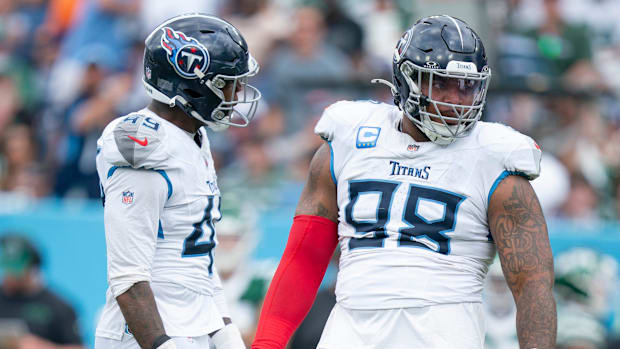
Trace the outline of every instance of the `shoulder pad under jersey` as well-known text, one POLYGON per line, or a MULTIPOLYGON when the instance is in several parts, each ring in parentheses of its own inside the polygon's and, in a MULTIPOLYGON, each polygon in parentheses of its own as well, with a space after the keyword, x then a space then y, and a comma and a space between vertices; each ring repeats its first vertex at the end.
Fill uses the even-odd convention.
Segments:
POLYGON ((335 103, 326 108, 323 113, 314 130, 315 133, 327 141, 331 142, 336 135, 340 136, 344 135, 348 132, 353 132, 356 126, 379 108, 384 108, 388 105, 373 101, 347 101, 343 100, 335 103))
POLYGON ((478 140, 480 144, 489 154, 493 158, 500 161, 505 170, 525 175, 528 179, 532 180, 538 177, 540 173, 540 165, 542 152, 537 143, 531 138, 505 125, 497 123, 493 123, 479 122, 476 128, 481 127, 478 131, 478 140))
POLYGON ((115 166, 129 166, 135 168, 161 168, 168 156, 164 146, 166 137, 165 126, 152 117, 136 113, 133 113, 115 120, 107 126, 98 142, 99 147, 105 160, 109 163, 115 166))

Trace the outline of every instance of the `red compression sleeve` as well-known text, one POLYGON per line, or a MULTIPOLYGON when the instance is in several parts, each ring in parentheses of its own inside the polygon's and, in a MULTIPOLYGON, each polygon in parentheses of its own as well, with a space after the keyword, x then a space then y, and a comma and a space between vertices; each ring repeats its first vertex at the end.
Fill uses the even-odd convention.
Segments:
POLYGON ((316 296, 317 292, 338 241, 337 228, 337 223, 322 217, 305 215, 295 216, 284 253, 269 288, 263 305, 255 338, 251 349, 283 349, 310 309, 316 296))

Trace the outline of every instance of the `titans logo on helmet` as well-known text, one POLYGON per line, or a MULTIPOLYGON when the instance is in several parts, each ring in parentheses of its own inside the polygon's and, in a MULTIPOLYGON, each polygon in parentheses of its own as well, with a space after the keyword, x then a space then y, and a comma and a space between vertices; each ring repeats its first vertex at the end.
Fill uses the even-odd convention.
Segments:
POLYGON ((395 62, 398 62, 402 56, 407 50, 409 46, 411 38, 411 35, 410 30, 407 30, 401 37, 396 47, 393 58, 395 62))
POLYGON ((192 79, 198 77, 194 70, 197 69, 203 73, 207 70, 210 60, 207 49, 194 38, 187 36, 182 31, 176 31, 168 27, 162 28, 163 33, 161 39, 161 45, 166 50, 169 63, 173 66, 176 72, 181 76, 188 79, 192 79))

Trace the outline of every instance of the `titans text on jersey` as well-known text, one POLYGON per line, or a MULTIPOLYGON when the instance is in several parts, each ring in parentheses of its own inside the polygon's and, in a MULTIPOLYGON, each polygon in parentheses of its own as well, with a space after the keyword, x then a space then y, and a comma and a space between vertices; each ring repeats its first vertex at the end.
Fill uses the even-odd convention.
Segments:
POLYGON ((508 174, 519 174, 531 179, 538 176, 541 153, 532 139, 500 124, 479 122, 471 130, 467 137, 459 138, 450 145, 442 146, 429 142, 416 142, 407 134, 399 130, 402 113, 396 106, 375 103, 341 101, 327 108, 314 131, 328 141, 332 151, 332 176, 336 182, 339 213, 338 231, 342 253, 336 289, 337 302, 348 309, 382 309, 420 307, 446 303, 480 302, 484 278, 495 253, 495 247, 490 234, 487 219, 489 199, 498 182, 508 174))
POLYGON ((398 175, 402 175, 413 176, 424 180, 428 179, 429 173, 431 166, 426 166, 419 168, 409 166, 402 165, 397 161, 390 160, 391 169, 390 174, 391 176, 398 175))

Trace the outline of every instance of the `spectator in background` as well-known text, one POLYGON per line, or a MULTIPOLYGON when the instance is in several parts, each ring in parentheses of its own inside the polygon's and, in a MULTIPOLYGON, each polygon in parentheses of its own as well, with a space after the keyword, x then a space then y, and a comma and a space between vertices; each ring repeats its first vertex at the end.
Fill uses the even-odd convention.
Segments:
POLYGON ((38 28, 44 23, 47 11, 47 0, 22 0, 17 2, 17 5, 15 9, 14 16, 16 21, 13 25, 17 25, 22 31, 22 35, 16 43, 15 52, 18 56, 31 60, 31 55, 35 53, 31 49, 31 44, 34 40, 38 28))
POLYGON ((83 0, 48 0, 48 6, 46 20, 44 24, 45 31, 51 36, 62 37, 71 26, 76 17, 83 2, 83 0))
POLYGON ((71 27, 67 32, 62 42, 58 59, 49 78, 48 96, 52 104, 58 104, 64 107, 71 104, 78 97, 80 90, 80 81, 88 69, 91 62, 96 59, 111 73, 127 70, 133 42, 139 33, 139 22, 133 19, 140 11, 141 0, 84 0, 71 27))
POLYGON ((58 163, 59 167, 54 188, 54 193, 61 197, 65 196, 98 198, 100 195, 94 159, 96 155, 96 141, 105 127, 117 114, 117 107, 131 88, 132 80, 131 74, 126 73, 116 74, 106 77, 109 73, 99 61, 89 64, 82 79, 81 88, 78 97, 65 113, 63 118, 65 127, 61 127, 59 145, 57 151, 58 163))
POLYGON ((620 2, 616 0, 560 0, 559 5, 562 11, 563 17, 568 21, 575 23, 582 23, 587 24, 592 34, 591 40, 594 46, 602 46, 610 44, 610 40, 613 40, 613 32, 620 29, 620 24, 618 21, 618 15, 620 12, 620 2))
POLYGON ((45 12, 45 3, 40 0, 24 0, 20 1, 4 1, 15 6, 10 13, 3 14, 0 8, 0 71, 4 74, 11 76, 19 93, 19 99, 22 103, 22 107, 25 111, 32 112, 36 111, 38 106, 37 101, 39 92, 37 88, 37 79, 33 65, 37 50, 33 48, 37 30, 44 20, 45 12))
POLYGON ((614 204, 614 174, 620 166, 617 155, 620 146, 618 128, 611 122, 609 104, 601 98, 555 89, 543 95, 512 93, 492 96, 486 120, 504 122, 521 131, 529 131, 546 152, 541 165, 541 177, 533 183, 547 217, 558 216, 563 218, 594 221, 600 218, 617 218, 618 214, 614 204))
POLYGON ((138 16, 140 23, 140 31, 136 34, 141 38, 147 37, 151 30, 168 19, 175 16, 190 13, 199 13, 216 14, 220 3, 226 1, 218 0, 188 0, 180 1, 158 0, 120 0, 127 2, 140 4, 138 16))
POLYGON ((562 204, 565 203, 570 191, 570 174, 564 165, 550 153, 543 153, 541 160, 541 175, 531 183, 540 201, 545 217, 552 217, 556 216, 562 204))
MULTIPOLYGON (((569 89, 583 90, 594 87, 602 88, 602 80, 600 75, 592 65, 592 43, 589 28, 584 25, 566 21, 563 17, 559 0, 543 0, 541 9, 543 15, 540 22, 530 28, 516 27, 505 28, 509 34, 518 35, 511 41, 505 41, 505 45, 500 47, 503 53, 510 52, 513 59, 517 56, 527 57, 533 64, 526 73, 539 73, 550 80, 545 83, 544 88, 555 87, 563 87, 569 89)), ((512 72, 506 71, 511 65, 501 64, 504 69, 502 73, 511 74, 512 72)), ((531 10, 522 14, 521 17, 530 16, 531 10)), ((512 25, 518 24, 515 20, 512 25)))
POLYGON ((559 308, 558 313, 558 324, 557 349, 613 349, 616 347, 607 347, 605 344, 605 334, 606 332, 601 323, 588 314, 575 310, 567 311, 559 308))
MULTIPOLYGON (((603 77, 607 86, 614 92, 615 96, 620 95, 620 79, 617 77, 620 76, 620 61, 617 59, 620 54, 620 23, 618 23, 616 30, 608 36, 611 37, 609 45, 602 45, 598 47, 594 59, 594 65, 603 77)), ((613 19, 617 22, 619 22, 616 17, 613 19)), ((620 2, 618 2, 618 6, 620 7, 620 2)), ((620 13, 620 11, 616 11, 615 13, 620 13)))
POLYGON ((136 21, 132 18, 140 12, 141 0, 83 0, 82 11, 74 22, 64 41, 61 54, 63 58, 71 59, 80 62, 86 62, 95 54, 100 55, 100 59, 104 59, 109 69, 123 70, 126 65, 127 57, 136 32, 131 29, 137 29, 136 21))
POLYGON ((0 67, 3 72, 0 76, 0 94, 2 97, 0 100, 0 133, 2 133, 21 113, 23 102, 17 85, 15 81, 8 73, 8 63, 6 67, 0 67))
POLYGON ((287 34, 290 30, 290 21, 285 10, 274 1, 266 0, 237 0, 233 1, 227 1, 227 5, 224 9, 225 13, 229 14, 228 19, 242 32, 247 33, 246 38, 248 44, 253 50, 253 54, 258 63, 262 66, 267 66, 271 58, 275 46, 281 41, 285 39, 287 34))
POLYGON ((327 35, 326 39, 328 43, 336 47, 346 54, 354 63, 359 62, 364 55, 363 50, 364 33, 362 28, 359 23, 351 18, 345 11, 341 2, 334 0, 326 0, 324 13, 327 35))
POLYGON ((604 348, 606 337, 618 338, 618 333, 613 333, 614 325, 618 314, 614 312, 612 305, 612 297, 618 281, 618 262, 612 257, 589 248, 573 248, 558 255, 555 260, 555 287, 558 303, 558 335, 557 339, 558 349, 572 348, 595 349, 604 348))
POLYGON ((16 0, 1 1, 0 4, 0 55, 4 56, 7 54, 12 52, 17 44, 19 39, 23 36, 23 28, 17 24, 20 22, 17 19, 15 14, 16 8, 16 0))
MULTIPOLYGON (((347 56, 338 49, 327 43, 325 38, 326 30, 323 14, 315 7, 300 7, 294 15, 292 31, 287 43, 281 50, 275 53, 268 72, 272 78, 272 84, 276 88, 274 100, 281 102, 286 120, 285 134, 289 134, 299 130, 309 122, 308 118, 315 115, 308 115, 308 99, 313 88, 318 90, 317 83, 327 87, 330 82, 338 81, 350 76, 351 72, 351 63, 347 56)), ((317 101, 324 107, 337 99, 317 101)), ((333 91, 326 92, 326 98, 334 98, 333 91)))
POLYGON ((560 10, 559 0, 544 0, 544 7, 546 15, 546 19, 540 27, 526 34, 535 37, 540 54, 549 65, 550 75, 562 76, 562 85, 575 89, 582 90, 593 87, 600 87, 601 78, 592 65, 592 47, 590 30, 586 26, 568 22, 563 19, 560 10))
POLYGON ((235 157, 236 161, 225 169, 219 177, 219 183, 223 192, 231 191, 235 191, 247 196, 246 200, 256 207, 263 208, 274 203, 278 199, 276 195, 277 189, 285 175, 275 162, 266 145, 264 139, 257 137, 252 137, 239 143, 236 147, 235 157))
POLYGON ((517 309, 512 295, 508 286, 502 270, 499 258, 496 256, 493 262, 490 266, 484 283, 483 298, 485 322, 492 325, 487 326, 484 349, 515 349, 519 348, 519 344, 516 329, 516 313, 517 309))
POLYGON ((276 267, 275 262, 268 260, 257 261, 252 259, 252 254, 260 237, 258 223, 259 211, 245 199, 246 192, 238 194, 226 192, 222 202, 222 220, 216 223, 218 243, 217 259, 215 263, 226 293, 226 299, 232 317, 239 328, 245 344, 249 346, 253 339, 260 307, 276 267))
POLYGON ((26 238, 16 235, 5 235, 0 240, 0 267, 3 273, 2 283, 0 287, 0 318, 7 323, 21 324, 24 332, 18 340, 17 349, 79 349, 83 348, 78 329, 75 313, 71 306, 61 299, 44 285, 40 275, 41 255, 33 245, 26 238))
POLYGON ((358 7, 360 22, 362 26, 364 35, 363 39, 364 51, 369 57, 368 61, 374 64, 374 70, 386 76, 389 76, 391 65, 387 64, 391 61, 393 53, 393 42, 397 42, 402 33, 405 28, 401 21, 401 16, 404 11, 401 12, 394 0, 373 0, 367 4, 365 10, 363 6, 358 7))
POLYGON ((37 198, 45 196, 49 193, 49 183, 44 169, 37 160, 37 145, 35 139, 29 126, 25 124, 16 124, 7 128, 0 139, 0 163, 5 162, 0 167, 0 191, 18 192, 27 196, 37 198))

